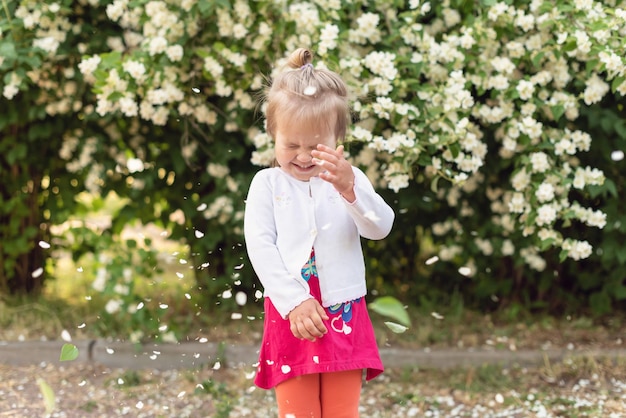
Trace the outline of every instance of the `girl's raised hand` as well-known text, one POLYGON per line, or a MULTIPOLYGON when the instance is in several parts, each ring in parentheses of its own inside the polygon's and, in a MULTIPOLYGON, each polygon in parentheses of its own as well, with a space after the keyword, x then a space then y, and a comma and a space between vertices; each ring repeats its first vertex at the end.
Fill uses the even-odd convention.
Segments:
POLYGON ((324 180, 332 184, 335 188, 347 201, 352 202, 357 199, 354 192, 354 175, 351 164, 345 159, 343 154, 344 150, 344 145, 339 145, 336 150, 323 144, 318 144, 317 149, 312 151, 313 162, 321 166, 326 170, 318 175, 324 180))

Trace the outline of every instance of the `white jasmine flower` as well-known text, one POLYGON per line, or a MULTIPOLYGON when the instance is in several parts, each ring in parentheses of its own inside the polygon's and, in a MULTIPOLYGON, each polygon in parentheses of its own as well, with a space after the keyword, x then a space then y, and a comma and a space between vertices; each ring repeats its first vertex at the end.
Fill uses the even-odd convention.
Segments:
POLYGON ((216 79, 220 77, 223 73, 224 70, 221 64, 214 58, 210 56, 209 56, 204 59, 204 69, 216 79))
POLYGON ((550 165, 548 157, 544 152, 538 152, 531 154, 530 159, 531 166, 533 171, 536 172, 542 173, 546 171, 550 168, 550 165))
POLYGON ((16 85, 12 84, 8 84, 3 87, 3 95, 6 99, 10 100, 14 98, 18 93, 19 89, 16 85))
POLYGON ((348 36, 350 41, 359 44, 374 43, 380 41, 381 35, 378 27, 380 20, 380 16, 377 14, 368 12, 363 14, 356 20, 357 28, 349 30, 348 36))
POLYGON ((138 158, 129 158, 126 163, 126 165, 130 173, 142 172, 144 169, 144 164, 142 160, 138 158))
POLYGON ((166 53, 166 54, 171 62, 180 62, 183 57, 184 52, 182 46, 177 44, 178 45, 172 45, 167 48, 166 53))
POLYGON ((395 79, 397 72, 394 63, 396 55, 392 53, 375 51, 368 54, 363 61, 365 67, 369 69, 373 73, 385 77, 390 80, 395 79))
POLYGON ((548 204, 544 204, 538 208, 536 222, 538 226, 550 225, 556 220, 557 212, 554 206, 548 204))
POLYGON ((81 73, 86 76, 91 75, 97 68, 101 61, 100 56, 96 55, 89 58, 84 59, 80 62, 78 66, 81 73))
POLYGON ((507 3, 501 2, 497 2, 499 3, 494 4, 489 10, 487 15, 489 20, 495 21, 501 16, 507 13, 508 7, 507 3))
POLYGON ((209 163, 207 167, 207 172, 212 176, 216 178, 222 178, 226 177, 229 173, 230 171, 228 167, 224 165, 215 163, 209 163))
POLYGON ((119 311, 122 303, 119 299, 110 299, 105 306, 105 311, 110 314, 113 314, 119 311))
POLYGON ((514 254, 515 252, 515 247, 511 240, 509 239, 505 239, 507 240, 504 240, 500 248, 503 256, 510 256, 514 254))
POLYGON ((568 257, 569 257, 575 260, 579 260, 587 258, 591 255, 592 251, 592 246, 586 241, 579 241, 568 239, 563 242, 562 248, 568 252, 568 257))
POLYGON ((519 95, 522 100, 527 100, 531 99, 535 90, 535 88, 532 82, 525 80, 520 80, 516 88, 517 92, 518 90, 519 95))
POLYGON ((337 45, 336 41, 338 37, 339 33, 339 29, 337 25, 332 24, 328 24, 320 31, 320 42, 319 46, 320 54, 325 54, 327 51, 335 49, 337 45))
POLYGON ((234 25, 232 30, 233 34, 233 38, 238 39, 243 39, 248 33, 247 27, 240 23, 238 23, 234 25))
POLYGON ((152 56, 160 54, 165 52, 167 48, 168 44, 166 39, 162 36, 158 36, 150 40, 149 45, 149 54, 152 56))
POLYGON ((106 12, 107 16, 112 22, 117 22, 122 16, 124 14, 126 2, 123 0, 116 0, 112 3, 106 6, 106 12))
POLYGON ((106 286, 107 274, 106 269, 102 267, 101 267, 97 269, 96 273, 96 277, 93 283, 92 284, 92 288, 97 291, 99 292, 103 292, 106 286))
POLYGON ((522 213, 525 211, 526 205, 525 199, 523 194, 516 191, 508 204, 509 210, 510 212, 515 213, 522 213))
POLYGON ((586 80, 586 88, 583 94, 585 104, 590 105, 599 102, 608 92, 610 88, 608 84, 598 77, 598 75, 594 73, 591 77, 586 80))
POLYGON ((155 125, 160 126, 164 126, 167 122, 168 117, 169 113, 169 109, 165 106, 161 106, 156 109, 156 110, 152 116, 151 120, 155 125))
POLYGON ((122 65, 123 70, 129 74, 132 77, 137 80, 142 79, 146 72, 145 64, 132 60, 128 60, 130 61, 125 61, 122 65))
POLYGON ((120 99, 118 103, 121 111, 125 116, 130 117, 134 117, 138 115, 138 104, 132 97, 126 96, 120 99))
POLYGON ((535 195, 537 198, 539 202, 546 202, 551 200, 554 199, 554 194, 555 190, 553 185, 549 183, 543 182, 537 189, 535 193, 535 195))

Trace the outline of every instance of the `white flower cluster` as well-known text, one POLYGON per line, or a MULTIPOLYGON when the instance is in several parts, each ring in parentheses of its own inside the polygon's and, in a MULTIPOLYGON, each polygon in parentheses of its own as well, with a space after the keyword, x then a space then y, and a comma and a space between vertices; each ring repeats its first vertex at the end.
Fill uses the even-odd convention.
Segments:
POLYGON ((349 30, 348 37, 351 42, 358 44, 375 43, 381 41, 381 34, 378 28, 380 21, 380 15, 373 13, 365 13, 356 19, 357 28, 349 30))
POLYGON ((36 33, 36 37, 33 41, 33 46, 43 50, 52 57, 57 51, 60 45, 66 40, 67 34, 72 28, 72 25, 68 18, 59 13, 61 6, 58 2, 49 3, 45 2, 30 2, 28 3, 24 2, 15 10, 15 17, 21 19, 25 29, 32 29, 37 28, 36 33))

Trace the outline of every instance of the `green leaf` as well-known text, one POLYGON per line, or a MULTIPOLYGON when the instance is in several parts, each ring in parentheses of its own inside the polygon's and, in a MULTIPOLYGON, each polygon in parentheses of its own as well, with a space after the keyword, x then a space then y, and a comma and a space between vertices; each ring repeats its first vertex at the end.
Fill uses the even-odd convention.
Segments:
POLYGON ((626 79, 626 77, 624 76, 619 76, 614 78, 611 84, 611 90, 614 94, 616 92, 618 88, 626 79))
POLYGON ((408 327, 392 322, 386 321, 385 324, 392 332, 397 333, 404 333, 407 329, 408 331, 408 327))
POLYGON ((65 343, 62 348, 60 357, 60 361, 71 361, 75 360, 78 356, 79 352, 77 347, 73 344, 65 343))
POLYGON ((549 239, 542 240, 540 241, 539 246, 541 251, 544 251, 548 249, 553 246, 556 241, 554 238, 547 238, 549 239))
POLYGON ((621 120, 617 122, 616 123, 614 127, 616 132, 620 137, 622 139, 626 139, 626 123, 622 120, 621 120))
POLYGON ((626 298, 626 286, 621 285, 617 285, 613 290, 612 288, 612 293, 613 297, 617 300, 625 300, 626 298))
POLYGON ((552 111, 554 118, 555 121, 558 121, 564 113, 565 111, 565 109, 563 105, 557 105, 552 107, 552 111))
POLYGON ((574 39, 570 40, 569 40, 563 45, 562 50, 566 52, 572 51, 572 50, 576 49, 577 45, 576 40, 572 40, 574 39))
POLYGON ((17 53, 15 47, 13 43, 8 41, 7 41, 0 43, 0 56, 1 56, 8 60, 13 60, 17 57, 17 53))
POLYGON ((540 67, 540 65, 545 55, 545 53, 544 51, 540 51, 532 57, 532 62, 535 67, 540 67))
POLYGON ((403 325, 408 327, 412 324, 405 308, 401 302, 395 298, 390 296, 384 296, 378 298, 373 302, 369 304, 369 308, 373 311, 381 315, 386 316, 399 322, 403 325))
POLYGON ((56 402, 54 393, 48 384, 41 378, 37 378, 36 380, 42 394, 46 412, 47 415, 50 415, 54 411, 55 407, 55 402, 56 402))
POLYGON ((452 143, 449 145, 449 149, 452 154, 453 158, 456 158, 459 154, 461 152, 461 148, 457 141, 456 143, 452 143))
POLYGON ((27 153, 27 146, 23 143, 17 143, 6 155, 6 159, 10 164, 14 164, 18 161, 24 159, 27 153))
POLYGON ((612 306, 610 297, 606 293, 602 292, 597 292, 592 294, 589 298, 590 305, 593 312, 597 314, 605 314, 611 311, 612 306))
POLYGON ((100 55, 101 61, 101 63, 104 68, 114 68, 121 64, 122 57, 121 53, 116 51, 117 52, 113 52, 105 53, 100 55))

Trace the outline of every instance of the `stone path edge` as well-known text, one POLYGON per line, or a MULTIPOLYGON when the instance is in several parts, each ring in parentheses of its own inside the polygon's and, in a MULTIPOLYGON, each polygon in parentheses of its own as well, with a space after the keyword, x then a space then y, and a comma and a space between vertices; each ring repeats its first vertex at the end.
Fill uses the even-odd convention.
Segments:
MULTIPOLYGON (((60 361, 61 349, 65 341, 0 341, 0 364, 19 366, 37 365, 43 362, 61 365, 71 363, 95 363, 111 368, 118 368, 134 370, 149 369, 163 370, 182 369, 190 369, 209 366, 229 367, 252 366, 257 360, 258 346, 209 342, 203 343, 197 342, 134 344, 126 342, 114 342, 103 340, 84 340, 71 342, 78 348, 78 359, 71 361, 60 361)), ((484 365, 519 366, 535 366, 562 361, 566 358, 579 357, 626 359, 626 349, 573 349, 522 350, 486 349, 405 349, 382 347, 380 351, 383 362, 387 368, 416 367, 426 369, 434 368, 477 367, 484 365)))

